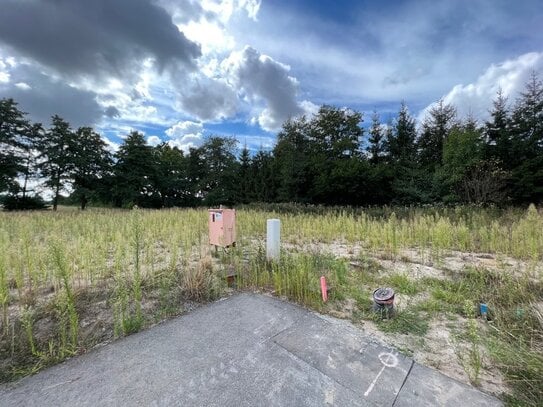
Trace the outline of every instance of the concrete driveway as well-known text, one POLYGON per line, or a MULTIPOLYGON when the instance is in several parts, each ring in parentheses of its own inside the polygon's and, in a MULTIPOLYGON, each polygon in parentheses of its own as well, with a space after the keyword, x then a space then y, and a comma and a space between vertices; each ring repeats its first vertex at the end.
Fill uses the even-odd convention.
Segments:
POLYGON ((488 406, 501 405, 499 400, 447 377, 432 369, 421 366, 394 350, 375 342, 361 330, 344 321, 319 315, 292 304, 266 296, 253 294, 240 294, 200 308, 188 314, 94 350, 15 383, 0 386, 0 406, 9 406, 312 406, 488 406))

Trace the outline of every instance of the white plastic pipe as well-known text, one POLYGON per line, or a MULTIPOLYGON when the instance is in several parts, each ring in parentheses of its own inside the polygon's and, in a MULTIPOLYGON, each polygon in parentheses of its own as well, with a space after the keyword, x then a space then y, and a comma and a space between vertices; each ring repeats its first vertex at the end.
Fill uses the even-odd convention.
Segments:
POLYGON ((267 219, 267 237, 266 256, 268 260, 279 260, 280 252, 280 219, 267 219))

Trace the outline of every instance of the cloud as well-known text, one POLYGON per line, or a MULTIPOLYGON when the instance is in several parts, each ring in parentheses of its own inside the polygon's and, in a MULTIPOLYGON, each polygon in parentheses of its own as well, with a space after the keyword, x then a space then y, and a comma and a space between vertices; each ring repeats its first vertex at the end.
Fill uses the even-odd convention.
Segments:
POLYGON ((104 122, 100 125, 96 127, 96 131, 100 133, 103 137, 106 142, 111 148, 114 152, 118 149, 119 143, 126 139, 129 134, 134 131, 137 131, 145 136, 146 132, 142 128, 138 128, 122 122, 115 121, 113 122, 104 122))
POLYGON ((205 0, 201 2, 203 10, 207 11, 208 15, 212 14, 214 18, 223 24, 226 24, 237 12, 245 12, 249 18, 255 21, 257 17, 261 4, 261 0, 205 0))
POLYGON ((260 9, 261 4, 261 0, 238 0, 239 7, 244 9, 247 13, 248 17, 255 21, 257 21, 257 16, 260 9))
POLYGON ((96 96, 94 92, 79 89, 44 73, 36 67, 26 64, 19 64, 13 62, 7 67, 11 81, 4 83, 0 83, 0 97, 9 97, 18 102, 21 110, 28 113, 29 120, 49 125, 52 114, 57 114, 67 120, 74 127, 93 125, 102 118, 103 110, 96 101, 96 96))
POLYGON ((0 58, 0 94, 18 99, 35 120, 46 121, 53 114, 59 114, 74 125, 91 124, 99 129, 138 128, 151 125, 169 127, 180 117, 215 123, 250 114, 266 130, 276 129, 287 117, 305 112, 308 102, 303 105, 296 102, 298 83, 289 73, 289 67, 250 48, 239 52, 239 64, 226 73, 220 63, 226 58, 235 56, 236 39, 229 33, 230 25, 257 19, 261 4, 261 0, 47 0, 0 0, 0 56, 8 55, 17 59, 0 58), (76 95, 81 95, 81 103, 75 103, 76 95))
POLYGON ((201 145, 203 141, 203 123, 190 121, 180 121, 169 128, 164 132, 171 138, 168 142, 171 146, 175 146, 186 152, 192 147, 197 147, 201 145))
MULTIPOLYGON (((189 74, 197 75, 197 60, 201 55, 200 46, 187 38, 173 23, 170 14, 153 0, 48 0, 28 0, 22 1, 0 0, 0 96, 13 97, 30 113, 34 120, 48 122, 51 115, 59 114, 74 125, 82 124, 108 128, 107 122, 114 120, 126 124, 152 124, 171 125, 172 119, 164 116, 173 112, 174 92, 163 90, 175 88, 170 78, 174 76, 179 82, 188 83, 189 74), (9 82, 21 85, 3 86, 9 82), (33 89, 25 88, 23 82, 33 89)), ((198 5, 194 3, 194 17, 184 10, 187 19, 198 18, 198 5)))
POLYGON ((114 106, 108 106, 104 112, 107 117, 112 118, 119 117, 120 115, 120 113, 118 109, 114 106))
MULTIPOLYGON (((489 117, 489 110, 492 106, 492 102, 496 97, 498 90, 501 89, 504 95, 511 100, 518 96, 519 92, 523 90, 532 72, 543 72, 543 52, 533 52, 524 54, 516 58, 506 60, 498 64, 493 64, 481 75, 472 83, 465 85, 459 84, 453 87, 443 98, 445 103, 454 105, 456 107, 460 117, 465 117, 471 114, 474 118, 484 121, 489 117)), ((419 122, 423 119, 428 112, 436 103, 432 103, 420 112, 419 117, 419 122)))
POLYGON ((8 66, 7 61, 6 63, 0 55, 0 83, 8 83, 10 80, 10 75, 8 70, 8 66))
POLYGON ((238 106, 238 100, 235 90, 221 79, 215 79, 202 76, 195 79, 191 86, 186 89, 179 89, 178 109, 187 112, 201 120, 207 120, 214 121, 228 118, 232 116, 236 113, 238 106))
POLYGON ((201 55, 199 46, 185 37, 172 22, 171 16, 163 9, 149 0, 60 0, 40 1, 0 0, 0 40, 14 51, 53 69, 64 75, 97 77, 106 76, 124 77, 139 69, 137 61, 150 56, 155 60, 158 68, 162 69, 167 66, 192 70, 195 66, 194 60, 201 55))
MULTIPOLYGON (((123 129, 153 129, 149 133, 165 139, 162 129, 175 127, 179 120, 231 130, 246 125, 247 132, 275 132, 288 117, 315 112, 322 102, 369 111, 373 108, 394 110, 404 98, 413 111, 418 111, 443 95, 476 111, 485 111, 495 92, 489 83, 498 77, 518 91, 513 74, 522 71, 522 60, 509 69, 506 63, 495 65, 488 78, 483 74, 493 63, 536 50, 542 51, 543 31, 539 30, 543 9, 533 0, 514 4, 505 0, 459 0, 466 8, 453 3, 411 0, 390 3, 352 2, 344 7, 318 6, 308 8, 307 3, 244 0, 0 0, 0 97, 15 97, 34 120, 49 122, 50 115, 58 113, 74 125, 90 124, 114 137, 123 129)), ((185 146, 201 142, 201 131, 187 132, 168 141, 185 146)))
POLYGON ((213 55, 232 50, 235 46, 235 39, 231 36, 223 25, 214 21, 203 20, 205 21, 191 21, 183 25, 179 26, 187 36, 187 37, 201 45, 203 56, 209 55, 213 55))
POLYGON ((283 122, 290 117, 304 113, 304 108, 297 100, 298 82, 295 78, 289 75, 290 67, 260 53, 250 46, 246 46, 243 50, 234 52, 220 64, 229 79, 233 84, 244 96, 246 101, 251 103, 264 101, 265 107, 258 116, 256 120, 263 129, 272 131, 280 127, 283 122))
POLYGON ((543 31, 539 29, 543 16, 543 9, 537 1, 512 2, 503 0, 460 0, 456 2, 437 2, 429 0, 408 0, 399 2, 352 2, 350 7, 319 7, 294 7, 269 1, 259 15, 259 25, 244 24, 232 27, 232 36, 250 38, 253 47, 291 66, 291 74, 300 80, 300 95, 315 102, 342 105, 357 105, 369 110, 376 105, 404 100, 412 107, 418 110, 447 92, 454 85, 475 77, 492 63, 523 53, 541 49, 543 31), (304 41, 292 41, 301 37, 304 41))
POLYGON ((24 82, 18 82, 17 84, 16 82, 14 86, 18 88, 18 89, 25 90, 30 90, 32 89, 31 86, 24 82))
POLYGON ((203 129, 203 124, 199 122, 185 121, 182 122, 180 121, 165 131, 168 136, 172 138, 178 138, 188 134, 200 134, 203 129))
POLYGON ((242 148, 246 146, 249 150, 253 152, 264 151, 270 151, 274 146, 276 141, 275 137, 271 136, 260 136, 240 134, 232 136, 238 141, 238 147, 242 148))
POLYGON ((106 144, 108 150, 112 153, 113 153, 117 152, 120 146, 119 144, 111 140, 107 137, 102 135, 101 137, 106 144))
POLYGON ((303 100, 300 104, 300 106, 306 115, 311 116, 315 115, 319 111, 320 105, 318 105, 312 102, 307 100, 303 100))
POLYGON ((162 141, 158 136, 152 135, 154 136, 149 136, 147 139, 147 144, 151 146, 156 146, 162 143, 162 141))
POLYGON ((202 53, 204 57, 231 51, 236 45, 235 39, 229 32, 229 21, 241 13, 245 13, 250 20, 256 21, 261 4, 261 0, 206 0, 202 1, 186 0, 160 0, 160 4, 172 14, 172 20, 177 26, 190 40, 200 44, 202 53))
MULTIPOLYGON (((173 22, 176 24, 182 24, 191 21, 197 21, 206 15, 206 11, 202 6, 201 2, 196 0, 158 0, 157 3, 162 7, 167 10, 172 17, 173 22)), ((207 13, 208 18, 212 18, 211 14, 207 13)))

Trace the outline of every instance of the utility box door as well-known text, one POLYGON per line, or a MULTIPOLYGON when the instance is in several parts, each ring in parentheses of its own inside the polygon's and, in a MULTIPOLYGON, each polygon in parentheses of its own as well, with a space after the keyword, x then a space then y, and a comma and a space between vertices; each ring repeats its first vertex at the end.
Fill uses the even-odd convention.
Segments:
POLYGON ((209 209, 209 243, 216 246, 225 247, 234 245, 236 240, 235 217, 235 209, 209 209))

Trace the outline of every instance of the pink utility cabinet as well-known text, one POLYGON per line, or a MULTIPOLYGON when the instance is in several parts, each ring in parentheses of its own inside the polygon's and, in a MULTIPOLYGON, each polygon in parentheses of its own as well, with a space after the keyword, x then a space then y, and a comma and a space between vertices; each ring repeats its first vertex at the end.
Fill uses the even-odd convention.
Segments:
POLYGON ((235 209, 209 209, 209 244, 222 247, 235 246, 236 239, 235 216, 235 209))

